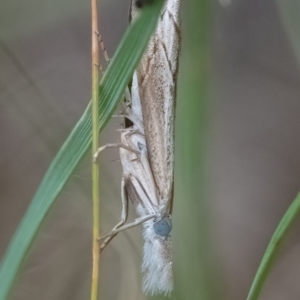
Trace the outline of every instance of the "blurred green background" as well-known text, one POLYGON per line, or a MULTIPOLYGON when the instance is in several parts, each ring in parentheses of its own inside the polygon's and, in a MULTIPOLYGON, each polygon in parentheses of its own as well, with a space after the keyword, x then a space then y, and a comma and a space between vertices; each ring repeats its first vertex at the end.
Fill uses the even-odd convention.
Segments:
MULTIPOLYGON (((183 2, 183 45, 179 81, 176 128, 176 182, 173 231, 176 290, 172 299, 245 299, 256 270, 270 238, 281 217, 299 190, 300 176, 300 100, 300 77, 295 52, 298 29, 290 17, 288 7, 270 0, 238 0, 214 2, 210 10, 204 6, 192 13, 192 0, 183 2), (193 96, 199 96, 199 103, 188 96, 187 89, 199 82, 200 88, 193 96), (193 40, 199 29, 199 25, 207 26, 206 37, 193 40), (201 278, 206 278, 216 294, 206 293, 201 278), (187 82, 186 73, 194 74, 194 82, 187 82), (206 244, 208 231, 214 251, 206 244), (192 190, 186 190, 189 184, 198 186, 192 190), (207 40, 212 46, 207 49, 207 40)), ((87 105, 90 98, 90 1, 12 1, 2 0, 0 6, 0 258, 3 254, 42 178, 50 163, 87 105)), ((91 193, 90 162, 87 158, 81 164, 49 214, 12 293, 12 299, 85 299, 89 297, 91 265, 91 193)), ((142 240, 140 228, 135 228, 118 236, 104 252, 101 258, 101 299, 145 299, 140 290, 141 281, 140 270, 142 240)), ((298 299, 300 295, 298 280, 300 273, 299 245, 297 223, 262 294, 262 299, 298 299)), ((102 232, 107 232, 118 220, 120 213, 120 185, 121 171, 117 150, 103 152, 101 163, 102 232)), ((100 29, 108 51, 111 57, 127 25, 129 0, 104 0, 99 3, 100 29)), ((101 144, 118 141, 121 119, 112 119, 101 135, 101 144)), ((294 4, 292 12, 300 15, 299 5, 294 4)), ((131 209, 130 219, 135 218, 135 212, 131 209)), ((290 0, 284 3, 297 3, 290 0)))

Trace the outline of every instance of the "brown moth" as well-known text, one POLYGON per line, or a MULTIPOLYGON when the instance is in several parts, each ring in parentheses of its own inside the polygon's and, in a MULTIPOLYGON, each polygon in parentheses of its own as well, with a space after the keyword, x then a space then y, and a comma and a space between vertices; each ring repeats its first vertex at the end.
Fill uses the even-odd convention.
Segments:
MULTIPOLYGON (((137 76, 138 89, 140 98, 146 146, 149 162, 157 190, 157 200, 161 215, 161 220, 171 220, 174 180, 174 132, 176 89, 178 66, 178 61, 180 46, 180 23, 179 18, 180 0, 167 0, 163 9, 155 32, 150 41, 146 51, 143 56, 139 66, 136 72, 137 76)), ((168 293, 172 290, 173 284, 172 271, 171 240, 169 235, 165 237, 158 234, 153 235, 151 229, 151 224, 157 220, 153 219, 144 223, 144 235, 145 241, 144 250, 143 271, 145 272, 143 289, 152 293, 159 292, 168 293)), ((140 8, 152 2, 148 0, 132 0, 131 7, 131 16, 133 20, 136 17, 140 8)))
MULTIPOLYGON (((167 0, 161 13, 156 30, 151 39, 139 66, 134 75, 131 88, 131 93, 126 92, 125 127, 121 134, 121 143, 108 145, 100 148, 98 152, 108 147, 120 146, 120 156, 123 169, 122 188, 122 198, 123 208, 121 221, 106 237, 101 247, 101 251, 118 232, 139 224, 143 223, 144 250, 142 270, 144 274, 143 289, 144 293, 156 294, 160 293, 169 294, 173 288, 172 258, 171 249, 172 244, 170 234, 172 227, 171 219, 174 181, 174 131, 176 88, 176 82, 178 70, 178 59, 180 47, 180 29, 179 16, 180 0, 167 0), (132 223, 124 225, 127 219, 127 211, 129 198, 135 206, 139 218, 132 223)), ((131 0, 130 19, 134 20, 145 5, 151 5, 152 0, 131 0)))

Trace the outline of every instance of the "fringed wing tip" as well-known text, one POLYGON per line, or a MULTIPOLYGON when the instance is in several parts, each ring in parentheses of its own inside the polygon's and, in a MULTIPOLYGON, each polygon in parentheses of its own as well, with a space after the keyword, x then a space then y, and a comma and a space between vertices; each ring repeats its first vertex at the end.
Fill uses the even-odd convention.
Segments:
POLYGON ((172 259, 172 243, 170 237, 163 237, 156 235, 153 229, 153 226, 145 226, 144 233, 145 244, 144 245, 144 254, 142 268, 142 272, 144 273, 143 286, 143 292, 150 295, 163 294, 166 296, 170 296, 173 289, 173 282, 172 259))

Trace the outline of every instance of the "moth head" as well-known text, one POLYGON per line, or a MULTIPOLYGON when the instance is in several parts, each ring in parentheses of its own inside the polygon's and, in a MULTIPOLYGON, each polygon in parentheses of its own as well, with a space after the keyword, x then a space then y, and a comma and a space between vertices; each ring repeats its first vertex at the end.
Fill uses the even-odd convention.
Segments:
POLYGON ((160 220, 155 223, 154 223, 153 227, 156 234, 160 236, 165 237, 169 236, 170 233, 172 229, 172 224, 171 220, 169 216, 165 216, 160 220))
POLYGON ((138 14, 139 10, 146 6, 146 5, 150 5, 153 1, 154 0, 131 0, 131 3, 129 17, 129 22, 130 22, 134 19, 135 19, 138 14))

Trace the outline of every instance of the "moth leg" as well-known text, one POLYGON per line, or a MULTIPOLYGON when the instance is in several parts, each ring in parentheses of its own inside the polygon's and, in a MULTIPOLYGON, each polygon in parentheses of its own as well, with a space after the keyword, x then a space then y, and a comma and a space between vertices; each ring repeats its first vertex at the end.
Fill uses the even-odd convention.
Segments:
POLYGON ((100 153, 101 152, 106 149, 111 148, 123 148, 134 153, 138 155, 140 154, 140 152, 133 149, 121 143, 114 143, 110 144, 106 144, 106 145, 99 148, 96 152, 93 157, 94 162, 97 162, 98 157, 100 153))
POLYGON ((112 236, 114 236, 113 237, 120 232, 131 228, 139 225, 149 220, 157 217, 156 213, 151 215, 149 215, 138 218, 134 221, 130 223, 120 227, 116 228, 116 227, 108 234, 102 237, 99 239, 108 238, 112 236))
POLYGON ((138 217, 135 221, 128 224, 124 225, 127 220, 128 216, 128 198, 126 188, 126 184, 129 179, 129 178, 128 174, 123 173, 121 185, 121 189, 122 207, 121 221, 114 227, 110 233, 104 236, 99 238, 99 240, 105 239, 102 243, 100 247, 100 252, 104 251, 103 250, 110 241, 120 232, 133 227, 141 224, 151 219, 156 217, 156 215, 154 214, 149 215, 139 218, 138 217))
MULTIPOLYGON (((120 221, 112 230, 111 232, 115 231, 123 225, 127 221, 128 215, 128 198, 126 188, 126 183, 128 179, 128 175, 127 175, 123 173, 122 178, 121 184, 121 188, 122 208, 121 219, 120 221)), ((101 245, 100 248, 100 252, 102 252, 102 251, 105 247, 117 234, 117 232, 105 237, 105 239, 101 245)))

